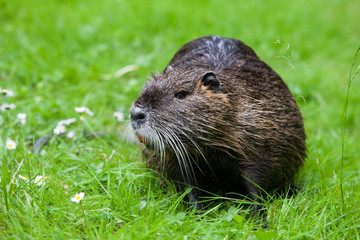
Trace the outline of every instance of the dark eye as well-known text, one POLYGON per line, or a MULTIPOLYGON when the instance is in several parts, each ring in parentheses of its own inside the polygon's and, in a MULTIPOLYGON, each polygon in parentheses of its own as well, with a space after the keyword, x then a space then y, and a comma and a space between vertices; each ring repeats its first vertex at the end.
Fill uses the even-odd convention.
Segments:
POLYGON ((190 92, 183 90, 181 91, 180 91, 176 93, 175 94, 175 98, 180 99, 184 99, 188 94, 189 96, 190 92))

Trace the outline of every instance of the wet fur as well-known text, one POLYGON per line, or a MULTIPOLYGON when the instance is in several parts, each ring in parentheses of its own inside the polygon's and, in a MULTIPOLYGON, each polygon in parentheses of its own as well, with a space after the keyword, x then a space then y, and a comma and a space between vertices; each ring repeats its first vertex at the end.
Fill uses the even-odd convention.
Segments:
POLYGON ((144 87, 140 95, 133 105, 147 112, 147 121, 143 126, 133 125, 135 132, 147 139, 143 152, 147 165, 175 182, 181 182, 179 188, 195 186, 189 197, 195 208, 202 208, 197 199, 203 192, 194 189, 199 188, 211 192, 221 190, 226 193, 232 192, 247 195, 257 202, 261 193, 261 189, 267 191, 291 184, 306 155, 305 136, 302 117, 294 98, 280 76, 256 56, 255 52, 239 40, 210 36, 194 40, 183 46, 175 55, 164 71, 153 76, 144 87), (211 89, 203 84, 202 79, 205 73, 213 72, 220 84, 219 88, 211 89), (177 99, 173 96, 182 89, 191 93, 183 99, 177 99))

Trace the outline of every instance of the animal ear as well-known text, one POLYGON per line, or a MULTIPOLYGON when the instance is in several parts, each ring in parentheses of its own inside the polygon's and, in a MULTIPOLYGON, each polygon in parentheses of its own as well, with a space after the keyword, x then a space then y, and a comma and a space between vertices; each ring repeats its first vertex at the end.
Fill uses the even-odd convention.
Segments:
POLYGON ((215 90, 219 89, 220 85, 220 83, 216 77, 215 73, 211 72, 209 72, 203 75, 201 82, 202 80, 202 85, 207 86, 209 90, 215 90))

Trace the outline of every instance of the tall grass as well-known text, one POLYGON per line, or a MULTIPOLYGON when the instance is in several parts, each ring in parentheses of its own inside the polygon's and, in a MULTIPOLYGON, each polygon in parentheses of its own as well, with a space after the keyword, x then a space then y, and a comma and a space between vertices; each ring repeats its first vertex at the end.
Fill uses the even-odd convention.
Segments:
POLYGON ((353 61, 351 65, 348 82, 347 86, 346 99, 344 104, 344 108, 341 120, 342 123, 341 126, 342 143, 341 148, 341 171, 340 184, 341 194, 343 203, 344 205, 344 198, 343 185, 342 183, 343 179, 344 159, 345 147, 346 121, 350 91, 351 85, 353 81, 359 73, 360 71, 360 65, 355 65, 359 63, 359 60, 360 46, 359 46, 355 54, 353 61), (356 69, 353 68, 355 67, 356 69))

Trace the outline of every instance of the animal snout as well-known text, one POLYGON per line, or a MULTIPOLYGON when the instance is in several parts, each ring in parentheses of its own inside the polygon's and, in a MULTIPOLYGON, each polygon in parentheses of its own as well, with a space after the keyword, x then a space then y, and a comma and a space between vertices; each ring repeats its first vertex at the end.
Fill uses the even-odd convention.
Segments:
POLYGON ((141 124, 145 122, 147 117, 147 115, 145 111, 142 108, 136 107, 132 109, 131 109, 130 113, 130 117, 131 121, 135 122, 139 124, 141 124))

